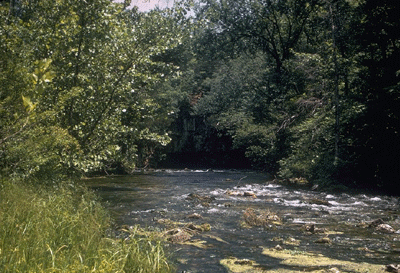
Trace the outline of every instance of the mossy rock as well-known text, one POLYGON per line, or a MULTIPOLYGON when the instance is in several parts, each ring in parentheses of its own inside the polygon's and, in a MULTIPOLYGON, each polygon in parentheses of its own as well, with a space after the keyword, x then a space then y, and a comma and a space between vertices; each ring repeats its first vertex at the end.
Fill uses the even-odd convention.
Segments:
POLYGON ((301 242, 300 240, 296 240, 295 238, 288 237, 290 238, 288 238, 282 242, 286 245, 299 246, 301 242))
POLYGON ((207 242, 203 240, 195 239, 197 240, 193 240, 181 242, 179 244, 183 245, 187 245, 196 247, 202 249, 212 248, 214 246, 207 244, 207 242))
POLYGON ((287 250, 277 251, 273 249, 264 249, 262 254, 281 260, 280 264, 284 267, 292 266, 297 269, 293 271, 285 271, 278 269, 271 271, 258 271, 261 272, 301 272, 305 271, 310 272, 326 272, 326 269, 334 268, 338 268, 342 272, 375 273, 381 273, 385 271, 385 265, 380 265, 365 263, 359 263, 348 261, 338 260, 327 257, 320 254, 309 253, 305 252, 298 252, 287 250))
POLYGON ((230 273, 286 273, 303 272, 318 273, 337 272, 346 273, 344 272, 353 273, 380 273, 385 272, 385 265, 380 265, 365 263, 357 263, 355 262, 338 260, 327 257, 320 254, 287 250, 264 249, 263 254, 271 257, 272 258, 281 260, 280 265, 282 265, 272 269, 268 269, 254 261, 245 259, 240 259, 233 257, 221 260, 220 264, 224 266, 230 273))
POLYGON ((228 271, 228 272, 237 273, 250 273, 263 272, 265 271, 260 271, 260 269, 256 267, 259 266, 256 262, 248 259, 240 259, 232 257, 229 258, 225 259, 224 259, 220 261, 220 264, 224 266, 228 271))
POLYGON ((243 215, 243 219, 244 219, 246 225, 251 227, 256 226, 262 226, 266 227, 270 225, 280 226, 282 224, 281 220, 278 215, 268 210, 255 210, 251 208, 249 208, 244 211, 243 215))

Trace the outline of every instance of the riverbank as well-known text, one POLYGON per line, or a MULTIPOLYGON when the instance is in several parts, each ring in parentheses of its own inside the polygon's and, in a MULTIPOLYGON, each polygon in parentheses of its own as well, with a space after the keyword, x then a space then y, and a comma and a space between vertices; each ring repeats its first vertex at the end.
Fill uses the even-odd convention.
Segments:
POLYGON ((95 194, 84 187, 71 182, 52 187, 34 186, 23 183, 13 183, 3 180, 0 185, 0 272, 133 272, 161 273, 174 271, 167 258, 160 240, 140 236, 138 232, 131 232, 129 236, 119 239, 112 235, 112 221, 107 210, 102 207, 95 194))

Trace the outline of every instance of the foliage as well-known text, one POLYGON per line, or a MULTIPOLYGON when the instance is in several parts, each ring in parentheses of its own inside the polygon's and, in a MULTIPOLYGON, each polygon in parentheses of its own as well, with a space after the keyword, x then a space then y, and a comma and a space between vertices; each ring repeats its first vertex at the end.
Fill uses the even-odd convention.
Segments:
POLYGON ((317 1, 277 1, 263 0, 251 1, 247 0, 233 1, 227 0, 223 1, 207 0, 203 0, 203 10, 210 21, 216 23, 214 31, 220 34, 228 36, 228 41, 239 44, 237 45, 246 51, 254 49, 261 50, 270 56, 274 62, 275 72, 279 75, 283 70, 283 62, 291 57, 292 49, 296 47, 312 12, 315 9, 317 1))
POLYGON ((286 178, 301 177, 325 183, 357 184, 370 187, 394 187, 400 168, 395 158, 399 152, 398 138, 399 60, 398 4, 389 1, 321 0, 282 1, 258 0, 198 0, 189 14, 193 1, 178 1, 173 9, 158 10, 142 13, 107 0, 74 1, 2 1, 0 5, 1 70, 0 103, 0 166, 2 175, 38 178, 56 173, 62 176, 87 172, 130 170, 135 167, 155 166, 163 157, 164 147, 172 141, 169 150, 175 152, 233 156, 246 156, 255 166, 286 178))
MULTIPOLYGON (((396 3, 367 1, 275 1, 245 0, 237 1, 199 0, 196 9, 196 19, 202 28, 194 33, 192 45, 191 75, 183 75, 194 98, 188 110, 184 108, 187 114, 179 117, 186 120, 202 119, 205 125, 193 133, 204 136, 215 130, 222 137, 230 136, 230 150, 239 149, 258 167, 286 178, 302 177, 314 182, 329 185, 341 183, 350 186, 390 188, 395 187, 400 168, 396 159, 398 152, 398 98, 399 44, 396 15, 400 6, 396 3)), ((186 139, 193 146, 202 142, 186 139)))
POLYGON ((3 174, 13 173, 23 177, 35 175, 40 176, 53 169, 53 174, 72 174, 82 172, 108 171, 116 168, 128 170, 148 159, 157 147, 166 145, 170 140, 166 131, 172 119, 168 114, 175 109, 173 105, 177 95, 164 89, 164 83, 176 77, 179 69, 173 62, 161 56, 181 44, 183 33, 181 26, 188 20, 184 15, 187 9, 186 5, 178 5, 173 9, 159 10, 140 14, 136 9, 128 10, 121 4, 116 4, 106 0, 78 1, 52 1, 42 0, 33 2, 2 3, 0 7, 1 15, 1 40, 7 41, 0 48, 4 57, 1 62, 2 68, 0 77, 4 80, 0 95, 0 149, 3 174))
POLYGON ((139 236, 138 232, 133 232, 127 240, 117 239, 106 236, 110 227, 110 220, 106 211, 102 208, 94 194, 82 187, 69 183, 60 184, 58 188, 32 187, 26 185, 1 181, 0 200, 1 204, 0 217, 1 224, 0 231, 1 236, 0 245, 0 268, 2 272, 140 272, 172 272, 172 267, 167 261, 161 242, 139 236))

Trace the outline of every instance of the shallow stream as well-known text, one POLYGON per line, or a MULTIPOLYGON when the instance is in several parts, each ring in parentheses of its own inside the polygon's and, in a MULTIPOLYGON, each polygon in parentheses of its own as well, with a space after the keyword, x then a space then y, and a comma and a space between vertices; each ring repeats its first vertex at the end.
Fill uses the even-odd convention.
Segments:
POLYGON ((384 265, 400 263, 400 231, 400 214, 398 198, 382 196, 335 194, 293 189, 272 183, 264 173, 240 171, 163 170, 126 176, 120 176, 92 179, 88 182, 99 194, 106 205, 112 212, 118 224, 132 226, 137 225, 162 231, 166 229, 161 219, 167 219, 175 222, 199 224, 207 223, 211 225, 211 230, 194 235, 189 242, 197 242, 197 245, 170 243, 170 250, 177 266, 177 272, 234 272, 220 262, 225 259, 238 259, 234 261, 252 261, 258 268, 235 272, 296 272, 319 270, 330 270, 331 265, 300 266, 287 263, 283 264, 281 259, 265 254, 265 249, 277 249, 281 247, 294 253, 311 253, 337 260, 343 261, 381 265, 384 273, 384 265), (245 225, 244 214, 247 208, 256 211, 268 211, 278 216, 280 224, 273 222, 258 226, 245 225), (380 218, 397 232, 393 233, 378 231, 368 224, 380 218), (193 194, 211 198, 209 203, 199 202, 190 198, 193 194), (309 232, 311 224, 314 228, 324 232, 309 232), (201 217, 187 218, 194 214, 201 217), (330 238, 325 242, 320 240, 323 238, 330 238))

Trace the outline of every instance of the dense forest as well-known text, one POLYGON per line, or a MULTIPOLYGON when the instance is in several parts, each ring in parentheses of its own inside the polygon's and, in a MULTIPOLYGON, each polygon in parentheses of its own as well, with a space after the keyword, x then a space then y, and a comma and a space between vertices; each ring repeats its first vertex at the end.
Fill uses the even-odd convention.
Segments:
POLYGON ((190 167, 257 168, 288 181, 304 180, 322 185, 385 190, 392 193, 397 190, 400 173, 399 99, 400 93, 400 2, 385 0, 201 0, 176 2, 174 8, 144 12, 129 8, 130 0, 120 5, 107 0, 12 0, 0 2, 0 172, 3 177, 29 181, 54 181, 84 174, 129 172, 135 169, 165 166, 190 167))

